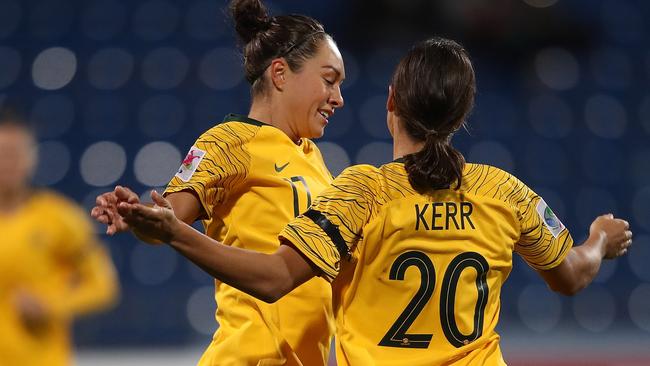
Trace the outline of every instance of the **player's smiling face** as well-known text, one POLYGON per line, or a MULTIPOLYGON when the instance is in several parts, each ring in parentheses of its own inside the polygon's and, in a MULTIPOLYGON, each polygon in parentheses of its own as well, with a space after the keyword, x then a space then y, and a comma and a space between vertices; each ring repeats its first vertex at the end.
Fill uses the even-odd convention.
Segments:
POLYGON ((288 72, 287 78, 286 101, 289 103, 293 121, 291 121, 292 129, 298 133, 298 137, 317 138, 322 136, 329 119, 337 108, 342 107, 344 103, 340 88, 341 84, 345 77, 344 64, 340 53, 335 43, 331 39, 327 38, 321 42, 317 55, 306 60, 299 71, 295 73, 288 72))

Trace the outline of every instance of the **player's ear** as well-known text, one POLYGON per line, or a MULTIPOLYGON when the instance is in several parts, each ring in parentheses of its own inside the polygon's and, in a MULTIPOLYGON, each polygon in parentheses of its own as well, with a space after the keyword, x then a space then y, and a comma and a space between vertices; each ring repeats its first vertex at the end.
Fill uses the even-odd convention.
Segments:
POLYGON ((286 82, 286 75, 289 69, 288 65, 284 58, 277 58, 272 61, 270 67, 271 79, 274 86, 277 90, 282 91, 286 82))
POLYGON ((388 112, 394 112, 395 108, 394 103, 394 94, 393 90, 392 85, 389 85, 389 91, 387 100, 386 104, 386 108, 388 112))

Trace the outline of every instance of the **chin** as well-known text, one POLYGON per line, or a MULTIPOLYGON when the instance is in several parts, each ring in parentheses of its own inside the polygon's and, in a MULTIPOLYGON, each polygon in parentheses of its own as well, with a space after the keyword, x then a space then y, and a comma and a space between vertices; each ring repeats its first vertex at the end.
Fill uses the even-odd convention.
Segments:
POLYGON ((320 138, 324 136, 324 127, 323 127, 319 129, 312 130, 310 134, 311 136, 308 138, 312 139, 316 139, 320 138))
POLYGON ((324 132, 326 125, 321 123, 315 124, 317 123, 314 123, 309 126, 309 130, 305 132, 307 132, 307 136, 304 136, 310 139, 314 139, 321 138, 324 134, 324 132))

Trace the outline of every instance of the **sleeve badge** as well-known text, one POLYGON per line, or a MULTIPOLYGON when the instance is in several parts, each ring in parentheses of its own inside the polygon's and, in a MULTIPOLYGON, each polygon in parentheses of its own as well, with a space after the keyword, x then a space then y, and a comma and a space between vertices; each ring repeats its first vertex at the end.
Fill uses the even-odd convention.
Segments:
POLYGON ((565 229, 565 227, 555 214, 541 197, 537 205, 536 210, 538 214, 542 220, 544 224, 549 230, 554 237, 557 238, 561 232, 565 229))
POLYGON ((192 146, 185 158, 183 160, 180 167, 175 176, 182 180, 184 182, 188 182, 196 171, 198 167, 206 152, 194 146, 192 146))

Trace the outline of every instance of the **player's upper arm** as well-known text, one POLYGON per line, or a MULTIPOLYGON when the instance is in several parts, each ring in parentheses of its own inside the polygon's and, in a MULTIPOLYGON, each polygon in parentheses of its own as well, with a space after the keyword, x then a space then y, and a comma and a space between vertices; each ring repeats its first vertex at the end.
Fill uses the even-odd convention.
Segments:
POLYGON ((520 229, 520 237, 514 248, 529 265, 537 270, 548 270, 559 265, 566 256, 573 245, 573 239, 566 228, 543 199, 527 186, 512 175, 508 175, 507 188, 509 192, 507 196, 519 223, 520 229))
MULTIPOLYGON (((200 206, 199 213, 200 218, 211 218, 214 209, 227 199, 227 195, 246 179, 250 166, 251 157, 246 144, 253 138, 259 127, 246 125, 238 123, 224 123, 207 131, 199 137, 183 160, 179 169, 168 185, 164 193, 167 196, 179 192, 193 193, 200 206)), ((181 215, 187 217, 184 211, 187 207, 192 212, 194 208, 183 205, 181 215)), ((190 202, 188 197, 186 202, 190 202)))
POLYGON ((287 277, 287 285, 281 295, 283 296, 306 281, 321 274, 320 269, 315 265, 294 246, 290 242, 284 241, 276 253, 276 254, 282 258, 286 266, 288 276, 287 277))
POLYGON ((314 265, 318 267, 323 277, 331 281, 337 276, 342 262, 351 259, 351 253, 362 236, 363 228, 369 220, 376 206, 374 198, 379 180, 377 168, 366 166, 353 166, 341 173, 333 182, 331 186, 322 192, 315 200, 309 210, 288 224, 280 235, 281 239, 290 242, 306 258, 314 265))
POLYGON ((166 196, 173 208, 175 216, 182 221, 190 225, 200 217, 206 216, 199 199, 194 191, 187 190, 189 191, 182 191, 171 193, 166 196))

